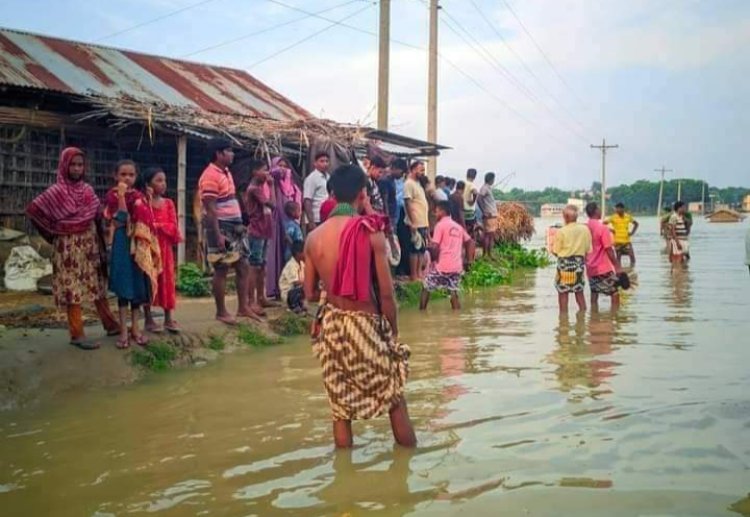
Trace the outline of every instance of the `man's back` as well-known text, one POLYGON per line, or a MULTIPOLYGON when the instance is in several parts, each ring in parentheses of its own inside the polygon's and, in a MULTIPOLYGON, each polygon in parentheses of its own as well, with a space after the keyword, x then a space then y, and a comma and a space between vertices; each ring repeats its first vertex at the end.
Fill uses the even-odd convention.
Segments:
MULTIPOLYGON (((330 243, 339 243, 344 229, 351 219, 344 217, 331 217, 308 235, 306 246, 306 266, 312 268, 317 276, 322 282, 322 288, 326 293, 326 301, 339 309, 369 312, 374 314, 378 312, 373 301, 359 302, 331 295, 331 288, 339 256, 339 246, 330 243)), ((371 235, 371 241, 376 238, 384 239, 382 232, 371 235)))
POLYGON ((630 227, 633 220, 632 216, 628 213, 625 213, 621 216, 616 213, 608 219, 608 222, 614 231, 614 240, 615 244, 627 244, 631 242, 630 233, 630 227))

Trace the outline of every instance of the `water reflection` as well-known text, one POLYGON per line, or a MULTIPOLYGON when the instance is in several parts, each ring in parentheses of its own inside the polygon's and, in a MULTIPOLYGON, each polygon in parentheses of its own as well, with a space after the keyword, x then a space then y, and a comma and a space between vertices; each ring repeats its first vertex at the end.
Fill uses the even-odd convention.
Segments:
POLYGON ((614 375, 614 370, 620 363, 604 358, 612 353, 617 313, 592 313, 587 323, 587 314, 578 311, 572 319, 566 314, 560 314, 555 332, 556 347, 548 357, 548 361, 557 366, 555 372, 559 390, 569 394, 569 401, 579 401, 585 398, 595 398, 612 393, 611 389, 606 380, 614 375))

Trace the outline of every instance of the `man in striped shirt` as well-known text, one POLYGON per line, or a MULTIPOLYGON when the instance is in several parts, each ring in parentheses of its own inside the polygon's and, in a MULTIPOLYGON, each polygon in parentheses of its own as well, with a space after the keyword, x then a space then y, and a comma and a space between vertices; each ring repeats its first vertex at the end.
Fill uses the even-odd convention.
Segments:
POLYGON ((203 208, 207 261, 214 267, 213 284, 213 291, 216 307, 216 319, 231 326, 236 324, 235 318, 228 312, 225 302, 226 281, 229 265, 236 269, 238 300, 238 317, 254 317, 248 306, 249 301, 248 288, 249 269, 244 249, 247 230, 243 223, 240 205, 236 195, 234 180, 228 167, 232 164, 234 156, 231 142, 225 139, 217 138, 209 141, 208 150, 211 161, 199 178, 198 189, 203 208))
POLYGON ((679 201, 674 204, 674 210, 668 222, 668 234, 670 238, 670 259, 672 263, 676 263, 685 262, 690 259, 690 254, 688 237, 689 233, 689 227, 685 217, 686 209, 685 202, 679 201))

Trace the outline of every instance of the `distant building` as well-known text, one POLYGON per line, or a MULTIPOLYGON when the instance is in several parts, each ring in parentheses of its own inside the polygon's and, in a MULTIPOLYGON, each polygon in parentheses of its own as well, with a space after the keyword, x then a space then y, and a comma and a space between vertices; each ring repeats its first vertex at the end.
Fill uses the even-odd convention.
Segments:
POLYGON ((703 202, 690 202, 688 205, 688 211, 691 213, 696 214, 700 214, 704 212, 704 208, 705 206, 703 202))
POLYGON ((583 212, 585 206, 585 202, 583 199, 577 198, 569 198, 567 202, 567 204, 576 206, 578 208, 579 212, 583 212))
POLYGON ((711 214, 707 216, 708 220, 713 223, 734 223, 742 221, 745 218, 741 214, 733 210, 729 209, 718 209, 711 214))
POLYGON ((745 212, 750 212, 750 194, 749 194, 744 197, 742 204, 742 211, 745 212))
POLYGON ((541 206, 540 214, 542 218, 560 217, 566 204, 562 203, 546 203, 541 206))

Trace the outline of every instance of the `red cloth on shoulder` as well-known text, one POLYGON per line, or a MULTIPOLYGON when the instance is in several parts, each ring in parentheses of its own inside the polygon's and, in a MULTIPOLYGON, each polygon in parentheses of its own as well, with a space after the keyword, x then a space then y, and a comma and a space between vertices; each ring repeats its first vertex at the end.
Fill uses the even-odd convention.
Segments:
POLYGON ((339 253, 331 289, 332 295, 362 302, 371 301, 372 261, 372 247, 370 241, 370 234, 384 231, 387 224, 387 217, 380 215, 354 216, 344 228, 340 236, 339 253))

